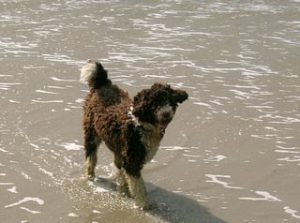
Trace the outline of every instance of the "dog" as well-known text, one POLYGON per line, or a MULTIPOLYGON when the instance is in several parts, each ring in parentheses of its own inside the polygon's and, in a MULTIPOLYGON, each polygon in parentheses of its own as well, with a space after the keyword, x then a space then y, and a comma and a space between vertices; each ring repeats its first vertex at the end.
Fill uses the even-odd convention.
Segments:
POLYGON ((157 151, 164 134, 167 127, 174 117, 178 104, 183 102, 188 99, 188 95, 186 91, 171 88, 168 84, 155 83, 148 89, 141 90, 132 100, 127 92, 112 83, 101 63, 95 60, 89 60, 81 69, 80 81, 88 84, 89 92, 85 99, 83 117, 84 144, 86 164, 86 172, 88 179, 93 180, 95 176, 95 167, 97 163, 97 149, 101 142, 104 142, 108 148, 114 155, 114 163, 118 170, 118 180, 119 178, 118 190, 123 193, 127 193, 134 198, 136 205, 142 209, 150 209, 151 205, 148 199, 144 182, 141 173, 143 166, 153 158, 157 151))

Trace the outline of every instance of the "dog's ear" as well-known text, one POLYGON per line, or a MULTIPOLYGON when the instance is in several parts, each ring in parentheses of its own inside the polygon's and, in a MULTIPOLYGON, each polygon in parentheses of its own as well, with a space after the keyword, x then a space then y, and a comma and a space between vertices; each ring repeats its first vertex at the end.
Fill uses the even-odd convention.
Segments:
POLYGON ((153 86, 152 84, 152 89, 155 89, 156 93, 160 95, 171 94, 171 96, 176 103, 181 103, 188 99, 188 95, 186 91, 174 89, 168 84, 164 84, 156 83, 153 86))
POLYGON ((172 95, 175 100, 177 103, 181 103, 188 99, 188 95, 186 91, 180 90, 173 90, 172 95))

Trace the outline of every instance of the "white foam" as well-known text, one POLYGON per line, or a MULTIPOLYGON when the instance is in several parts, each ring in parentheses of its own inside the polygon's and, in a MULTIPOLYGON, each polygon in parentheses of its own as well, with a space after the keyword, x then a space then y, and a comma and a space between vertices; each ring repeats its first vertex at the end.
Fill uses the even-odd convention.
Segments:
POLYGON ((74 101, 77 103, 83 103, 85 100, 81 98, 79 98, 74 101))
POLYGON ((48 94, 56 95, 59 93, 49 91, 41 90, 36 90, 37 93, 48 94))
POLYGON ((51 85, 47 86, 48 88, 57 89, 68 89, 66 87, 56 86, 49 86, 51 85))
POLYGON ((18 193, 16 189, 16 186, 13 186, 13 187, 6 190, 12 193, 18 193))
POLYGON ((148 74, 143 76, 145 78, 154 78, 163 79, 167 79, 171 77, 164 75, 154 75, 148 74))
POLYGON ((252 96, 250 93, 241 91, 242 90, 228 90, 230 91, 237 95, 238 96, 243 98, 241 99, 250 99, 252 96))
POLYGON ((31 145, 33 147, 34 147, 35 150, 39 150, 39 146, 35 144, 31 143, 28 144, 31 145))
POLYGON ((184 150, 188 150, 190 149, 186 147, 176 146, 162 146, 159 148, 165 149, 169 151, 173 151, 184 150))
POLYGON ((193 162, 191 163, 196 162, 197 162, 197 160, 191 159, 189 159, 188 162, 193 162))
POLYGON ((282 150, 275 150, 275 152, 282 153, 296 154, 300 154, 300 151, 296 151, 282 150))
POLYGON ((54 174, 51 172, 44 169, 40 167, 38 169, 43 173, 46 175, 47 175, 52 178, 54 178, 54 174))
POLYGON ((261 89, 257 86, 249 85, 251 86, 247 85, 236 85, 224 84, 224 86, 237 88, 248 89, 252 89, 259 90, 261 89))
POLYGON ((277 145, 276 147, 280 149, 289 150, 291 150, 300 149, 300 147, 285 147, 277 145))
POLYGON ((68 216, 71 217, 78 217, 80 216, 74 213, 69 213, 68 216))
POLYGON ((44 200, 41 199, 36 197, 27 197, 23 198, 23 199, 11 204, 6 205, 3 207, 8 208, 9 208, 17 206, 21 204, 26 203, 31 201, 35 202, 40 205, 44 205, 44 200))
POLYGON ((202 106, 210 108, 212 108, 212 106, 210 104, 202 102, 193 102, 193 104, 202 106))
POLYGON ((64 143, 59 146, 61 146, 65 148, 66 150, 71 151, 77 151, 82 149, 84 147, 75 143, 64 143))
POLYGON ((260 135, 252 134, 251 133, 251 137, 256 138, 267 140, 270 139, 269 137, 260 135))
POLYGON ((1 183, 0 181, 0 186, 7 186, 14 185, 14 183, 6 182, 8 183, 1 183))
POLYGON ((210 100, 211 103, 221 106, 224 106, 224 104, 223 104, 217 100, 210 100))
POLYGON ((288 157, 280 158, 276 159, 279 161, 294 162, 300 162, 300 156, 295 156, 294 158, 288 157))
POLYGON ((24 210, 32 214, 37 214, 42 213, 38 211, 34 211, 24 207, 20 207, 20 209, 24 210))
POLYGON ((9 101, 9 102, 18 104, 22 103, 20 101, 10 100, 9 101))
POLYGON ((109 190, 99 186, 97 183, 97 186, 94 182, 90 182, 89 180, 88 185, 92 187, 93 187, 94 193, 105 193, 109 192, 109 190))
POLYGON ((71 79, 65 79, 54 77, 49 77, 53 80, 59 82, 74 82, 77 80, 71 79))
POLYGON ((286 206, 283 208, 285 212, 289 214, 293 217, 299 219, 300 219, 300 215, 295 214, 299 212, 295 210, 294 210, 287 206, 286 206))
POLYGON ((205 176, 211 178, 211 180, 207 180, 206 182, 209 182, 219 184, 225 187, 225 188, 232 189, 244 189, 243 187, 231 186, 227 182, 223 181, 217 178, 224 178, 228 179, 232 177, 228 175, 217 175, 209 174, 205 174, 205 176))
MULTIPOLYGON (((55 53, 57 54, 42 54, 42 56, 43 56, 45 60, 56 62, 64 62, 65 64, 72 65, 77 65, 78 63, 78 61, 74 60, 73 59, 66 55, 59 54, 55 53)), ((51 29, 56 31, 58 29, 51 29)))
POLYGON ((21 83, 5 83, 1 82, 0 85, 0 90, 8 90, 12 87, 11 86, 21 85, 21 83))
POLYGON ((32 179, 29 175, 22 171, 21 174, 24 178, 28 180, 32 180, 32 179))
POLYGON ((255 191, 255 193, 262 196, 263 197, 242 197, 238 198, 241 200, 258 201, 263 201, 276 202, 280 202, 281 200, 276 197, 272 195, 268 192, 264 191, 255 191))
POLYGON ((37 103, 47 104, 50 103, 62 103, 65 101, 61 100, 40 100, 32 99, 32 102, 37 103))
POLYGON ((109 192, 109 190, 102 188, 98 186, 94 189, 95 194, 96 193, 105 193, 109 192))
POLYGON ((211 156, 204 160, 204 161, 213 162, 219 162, 227 158, 226 156, 222 155, 214 155, 216 156, 211 156))
POLYGON ((199 155, 195 155, 187 154, 183 154, 183 156, 187 157, 198 158, 202 156, 199 155))
POLYGON ((0 148, 0 151, 6 153, 8 153, 8 151, 4 149, 0 148))

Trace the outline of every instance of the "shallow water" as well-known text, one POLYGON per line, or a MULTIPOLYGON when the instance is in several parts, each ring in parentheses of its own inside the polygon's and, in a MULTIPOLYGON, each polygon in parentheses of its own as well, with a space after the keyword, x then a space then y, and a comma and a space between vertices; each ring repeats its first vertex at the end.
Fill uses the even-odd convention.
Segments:
MULTIPOLYGON (((0 217, 7 222, 74 222, 206 222, 214 223, 231 222, 265 222, 275 223, 300 221, 299 189, 300 185, 300 112, 300 81, 299 77, 300 39, 300 0, 215 1, 109 1, 101 0, 65 1, 1 0, 0 5, 0 65, 0 96, 1 100, 0 133, 0 217), (82 179, 84 168, 81 122, 82 104, 88 88, 79 83, 79 69, 87 58, 98 58, 109 71, 110 78, 133 96, 140 90, 156 82, 166 82, 189 92, 190 100, 179 107, 176 118, 170 125, 158 153, 152 162, 145 167, 144 174, 150 199, 157 203, 158 209, 148 212, 136 210, 131 200, 122 197, 114 192, 112 183, 101 180, 90 184, 82 179)), ((101 145, 97 173, 101 176, 111 176, 114 171, 111 161, 111 154, 101 145)))

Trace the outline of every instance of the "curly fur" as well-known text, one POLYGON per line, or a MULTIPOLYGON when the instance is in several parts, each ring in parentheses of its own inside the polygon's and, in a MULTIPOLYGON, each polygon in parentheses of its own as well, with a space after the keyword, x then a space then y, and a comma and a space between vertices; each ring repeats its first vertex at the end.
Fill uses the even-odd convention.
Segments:
POLYGON ((143 90, 136 95, 133 100, 129 97, 128 93, 121 89, 110 81, 107 76, 107 72, 99 62, 90 59, 87 64, 82 67, 81 74, 81 81, 87 82, 90 89, 90 91, 85 100, 83 120, 84 136, 84 144, 87 167, 87 174, 90 179, 93 179, 95 175, 95 168, 97 161, 97 148, 101 142, 105 142, 106 146, 114 153, 114 163, 120 172, 121 184, 120 182, 121 191, 129 191, 131 195, 135 198, 137 205, 143 208, 149 207, 146 191, 141 174, 141 171, 145 163, 151 160, 155 154, 163 137, 166 128, 174 116, 177 106, 188 98, 188 94, 185 91, 172 89, 169 85, 156 83, 151 88, 143 90))

